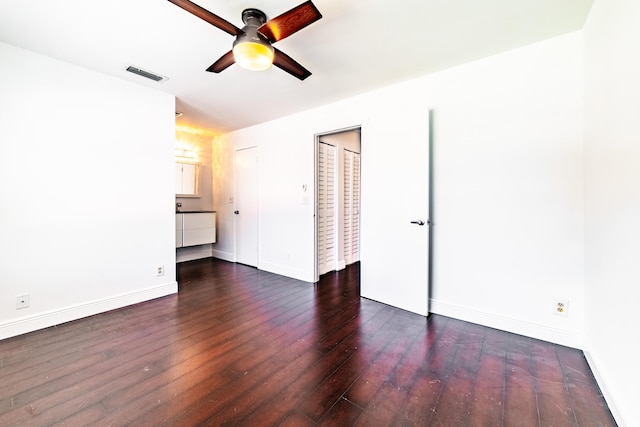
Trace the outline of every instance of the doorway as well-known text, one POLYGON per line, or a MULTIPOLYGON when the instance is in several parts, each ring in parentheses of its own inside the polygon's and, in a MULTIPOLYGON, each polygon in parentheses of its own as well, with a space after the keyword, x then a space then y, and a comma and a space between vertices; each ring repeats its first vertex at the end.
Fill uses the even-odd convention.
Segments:
MULTIPOLYGON (((388 103, 371 111, 362 125, 347 130, 356 130, 360 137, 361 153, 359 190, 360 206, 358 213, 359 230, 360 288, 362 297, 380 302, 422 315, 428 315, 431 262, 430 244, 431 184, 431 112, 427 106, 416 108, 392 103, 388 103)), ((331 137, 346 131, 342 130, 316 135, 316 150, 320 142, 332 143, 331 137)), ((316 262, 316 281, 320 277, 316 262)), ((316 237, 318 217, 316 210, 316 237)), ((316 244, 316 261, 318 249, 316 244)))
POLYGON ((316 280, 324 273, 343 269, 348 265, 359 261, 360 235, 360 155, 361 148, 360 127, 355 127, 319 135, 316 138, 316 280))

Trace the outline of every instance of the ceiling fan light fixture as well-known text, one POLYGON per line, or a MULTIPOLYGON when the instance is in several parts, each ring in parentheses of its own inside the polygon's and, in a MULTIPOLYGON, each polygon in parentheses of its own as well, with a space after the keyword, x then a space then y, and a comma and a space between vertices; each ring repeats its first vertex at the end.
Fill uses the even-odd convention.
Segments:
POLYGON ((234 58, 236 63, 243 68, 253 71, 262 71, 271 67, 274 57, 274 49, 269 45, 267 45, 250 41, 235 44, 233 51, 234 58))
POLYGON ((272 44, 286 38, 318 20, 323 17, 311 0, 307 0, 301 4, 269 20, 264 12, 253 8, 242 10, 242 20, 245 26, 241 29, 222 18, 194 3, 190 0, 168 0, 179 7, 225 32, 235 37, 232 50, 227 52, 205 70, 208 72, 219 73, 236 63, 243 68, 250 70, 259 71, 265 70, 274 65, 300 80, 304 80, 311 75, 309 71, 290 57, 281 51, 273 48, 272 44))

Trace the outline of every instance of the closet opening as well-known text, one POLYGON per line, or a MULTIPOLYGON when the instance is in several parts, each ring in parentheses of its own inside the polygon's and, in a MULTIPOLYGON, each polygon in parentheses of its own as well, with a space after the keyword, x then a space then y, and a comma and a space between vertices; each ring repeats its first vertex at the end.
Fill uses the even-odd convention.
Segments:
POLYGON ((361 131, 360 126, 317 135, 315 140, 316 198, 315 232, 316 240, 316 261, 315 276, 317 281, 322 274, 343 269, 347 266, 360 260, 360 242, 361 148, 361 131))

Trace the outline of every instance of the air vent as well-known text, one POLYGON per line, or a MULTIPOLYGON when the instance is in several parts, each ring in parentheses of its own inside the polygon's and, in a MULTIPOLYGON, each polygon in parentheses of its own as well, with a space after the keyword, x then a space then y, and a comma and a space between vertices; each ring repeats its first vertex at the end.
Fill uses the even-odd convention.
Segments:
POLYGON ((133 66, 127 66, 126 71, 130 72, 157 82, 162 82, 168 80, 168 78, 156 74, 133 66))

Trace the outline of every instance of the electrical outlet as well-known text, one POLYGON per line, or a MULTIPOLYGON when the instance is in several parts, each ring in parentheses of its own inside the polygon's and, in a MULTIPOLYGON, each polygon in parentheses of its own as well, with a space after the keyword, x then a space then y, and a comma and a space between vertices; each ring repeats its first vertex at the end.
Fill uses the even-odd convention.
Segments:
POLYGON ((30 299, 29 294, 25 294, 16 297, 16 309, 20 309, 29 307, 30 303, 30 299))
POLYGON ((158 266, 156 271, 156 275, 159 276, 163 276, 164 274, 164 266, 162 265, 163 266, 158 266))
POLYGON ((560 316, 564 316, 564 317, 568 316, 569 302, 568 300, 556 298, 553 303, 553 309, 555 314, 560 316))

